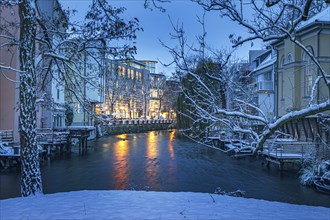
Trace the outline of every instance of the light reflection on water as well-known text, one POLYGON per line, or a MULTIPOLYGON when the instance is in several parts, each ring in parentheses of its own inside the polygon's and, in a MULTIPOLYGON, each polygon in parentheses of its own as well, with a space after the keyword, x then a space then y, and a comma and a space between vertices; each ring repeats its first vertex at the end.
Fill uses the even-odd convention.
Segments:
POLYGON ((146 153, 147 158, 146 163, 146 175, 147 181, 149 186, 153 189, 159 188, 159 180, 158 182, 159 174, 159 169, 158 146, 157 137, 158 133, 154 131, 150 132, 149 132, 147 136, 146 147, 147 152, 146 153))
POLYGON ((128 161, 129 151, 129 140, 128 142, 126 133, 121 135, 117 135, 116 138, 118 138, 117 142, 114 143, 114 155, 115 159, 114 164, 114 176, 113 181, 114 179, 114 185, 115 189, 126 189, 128 186, 128 176, 129 178, 128 171, 128 165, 129 159, 128 161))
MULTIPOLYGON (((260 158, 250 158, 234 159, 216 150, 208 148, 175 136, 175 132, 162 131, 137 134, 130 134, 104 137, 88 143, 89 146, 93 146, 86 155, 80 156, 74 151, 70 157, 60 158, 52 158, 49 162, 42 164, 42 170, 44 193, 51 193, 80 190, 103 190, 126 189, 161 191, 183 191, 212 193, 218 187, 229 192, 239 189, 246 192, 246 197, 300 204, 330 206, 329 196, 318 193, 314 188, 301 186, 298 179, 298 173, 285 170, 281 173, 274 165, 269 168, 262 165, 260 158)), ((15 170, 9 170, 0 173, 0 199, 20 196, 20 169, 15 170)))
POLYGON ((175 139, 175 133, 176 132, 172 131, 171 132, 169 135, 169 139, 168 148, 170 155, 171 159, 173 160, 175 159, 174 154, 173 142, 175 139))

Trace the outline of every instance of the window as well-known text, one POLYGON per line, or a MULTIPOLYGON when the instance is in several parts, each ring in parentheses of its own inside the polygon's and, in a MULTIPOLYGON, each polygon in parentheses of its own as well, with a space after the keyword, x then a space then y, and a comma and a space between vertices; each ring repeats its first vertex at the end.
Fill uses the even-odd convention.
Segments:
POLYGON ((281 59, 281 63, 280 64, 282 68, 285 63, 285 56, 283 55, 281 59))
POLYGON ((281 84, 280 88, 281 92, 281 100, 284 100, 284 79, 283 72, 280 72, 279 74, 281 78, 281 82, 280 80, 281 84))
POLYGON ((264 81, 272 81, 272 77, 271 72, 268 72, 263 75, 264 81))
POLYGON ((57 87, 57 100, 61 99, 60 98, 60 91, 57 87))
POLYGON ((287 57, 287 63, 292 63, 293 62, 293 58, 291 53, 289 53, 287 57))
MULTIPOLYGON (((310 56, 305 52, 304 51, 303 60, 305 69, 304 82, 304 90, 305 96, 311 96, 311 92, 313 87, 314 80, 313 77, 315 74, 315 65, 310 56)), ((311 47, 308 47, 309 52, 313 55, 313 51, 311 47)))
POLYGON ((128 69, 128 78, 131 78, 131 71, 132 70, 128 69))
POLYGON ((80 113, 81 111, 81 107, 79 101, 76 106, 77 113, 80 113))
POLYGON ((125 75, 125 67, 119 66, 118 67, 119 76, 124 77, 125 75))
POLYGON ((61 116, 59 116, 60 120, 60 122, 59 126, 62 127, 63 123, 63 117, 61 116))

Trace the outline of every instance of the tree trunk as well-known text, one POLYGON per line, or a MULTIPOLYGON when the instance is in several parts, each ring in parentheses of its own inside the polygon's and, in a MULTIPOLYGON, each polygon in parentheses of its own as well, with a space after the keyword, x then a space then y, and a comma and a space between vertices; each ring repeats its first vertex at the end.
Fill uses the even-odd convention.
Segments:
POLYGON ((36 30, 36 20, 34 4, 32 0, 22 0, 19 5, 19 12, 21 24, 20 25, 20 42, 21 42, 19 55, 20 67, 21 71, 20 75, 19 98, 20 96, 20 111, 19 126, 21 150, 21 170, 22 174, 21 181, 21 190, 22 196, 27 196, 34 195, 38 193, 42 193, 42 185, 40 167, 36 138, 36 77, 34 61, 36 30))

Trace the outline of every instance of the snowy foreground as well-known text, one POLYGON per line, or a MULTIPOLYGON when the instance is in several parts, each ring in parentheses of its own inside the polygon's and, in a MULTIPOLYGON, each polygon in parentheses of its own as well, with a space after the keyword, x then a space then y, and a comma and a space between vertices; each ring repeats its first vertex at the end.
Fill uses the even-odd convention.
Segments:
POLYGON ((330 208, 297 205, 253 199, 239 198, 205 193, 171 192, 120 191, 76 191, 78 192, 60 193, 36 196, 27 198, 17 198, 0 200, 0 219, 108 219, 203 219, 245 219, 258 219, 262 220, 267 219, 306 219, 310 220, 315 219, 330 220, 330 208))

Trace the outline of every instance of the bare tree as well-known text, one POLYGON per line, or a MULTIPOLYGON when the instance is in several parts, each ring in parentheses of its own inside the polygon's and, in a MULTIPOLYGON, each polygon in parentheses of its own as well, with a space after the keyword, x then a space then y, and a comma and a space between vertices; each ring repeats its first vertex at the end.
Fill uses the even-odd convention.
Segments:
MULTIPOLYGON (((324 9, 325 1, 315 1, 311 0, 303 1, 298 0, 274 1, 268 0, 263 2, 252 0, 242 6, 235 1, 219 0, 193 0, 198 4, 206 11, 216 11, 222 16, 227 17, 243 27, 247 30, 248 36, 244 37, 233 34, 229 36, 234 48, 252 40, 259 39, 268 44, 287 39, 302 49, 312 60, 315 64, 321 76, 315 80, 310 102, 309 106, 300 110, 292 111, 272 122, 267 119, 259 108, 248 100, 236 99, 236 103, 249 108, 231 109, 225 109, 221 108, 215 104, 215 98, 218 94, 214 94, 200 76, 196 74, 190 66, 189 57, 192 57, 191 53, 197 53, 200 60, 205 59, 205 54, 210 53, 217 57, 217 54, 208 49, 205 40, 206 33, 205 29, 201 36, 196 36, 199 43, 198 48, 187 45, 187 41, 182 27, 174 26, 175 34, 171 37, 178 40, 178 45, 175 49, 167 47, 172 55, 175 63, 183 75, 189 75, 195 79, 196 87, 203 87, 203 95, 207 101, 208 105, 213 106, 206 109, 201 105, 192 97, 188 95, 186 96, 194 106, 199 115, 198 120, 206 120, 211 124, 215 124, 219 122, 227 125, 234 131, 245 134, 257 142, 257 146, 253 149, 255 153, 263 147, 264 142, 280 129, 281 126, 290 121, 302 118, 324 112, 330 109, 330 102, 329 98, 323 102, 317 103, 313 99, 318 86, 322 82, 327 86, 330 95, 330 77, 317 59, 300 40, 297 34, 302 23, 315 14, 324 9), (250 124, 257 124, 263 128, 258 130, 250 124), (257 112, 260 114, 253 114, 257 112)), ((214 81, 223 82, 221 77, 212 75, 208 70, 204 75, 214 81)), ((228 69, 227 63, 220 68, 220 70, 228 69)))
POLYGON ((58 8, 58 13, 63 13, 64 21, 59 22, 59 19, 48 19, 40 9, 40 2, 36 0, 25 0, 21 1, 9 0, 5 0, 0 2, 1 10, 11 10, 18 7, 19 17, 19 25, 16 23, 7 23, 8 25, 1 25, 1 38, 7 39, 6 43, 1 45, 2 47, 16 45, 19 47, 19 70, 15 67, 1 65, 0 69, 10 69, 19 72, 19 102, 20 117, 19 126, 21 150, 22 176, 22 195, 27 196, 42 193, 42 183, 40 171, 39 158, 36 137, 36 114, 37 86, 38 82, 46 84, 49 83, 49 79, 54 79, 61 85, 66 86, 78 100, 84 103, 84 93, 80 87, 82 81, 87 82, 93 87, 93 76, 88 76, 82 72, 85 68, 81 68, 84 64, 84 54, 89 53, 89 55, 95 57, 95 61, 102 62, 99 56, 101 54, 116 57, 126 57, 135 53, 134 41, 136 37, 135 33, 139 30, 138 19, 126 20, 122 19, 121 16, 125 9, 112 7, 104 0, 95 0, 93 1, 87 14, 83 26, 76 23, 71 23, 68 18, 68 14, 58 8), (18 39, 10 32, 9 28, 19 28, 20 34, 18 39), (94 51, 103 51, 99 53, 94 51), (37 76, 42 77, 40 80, 37 76))

